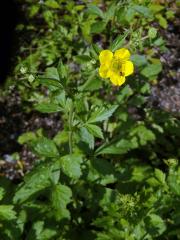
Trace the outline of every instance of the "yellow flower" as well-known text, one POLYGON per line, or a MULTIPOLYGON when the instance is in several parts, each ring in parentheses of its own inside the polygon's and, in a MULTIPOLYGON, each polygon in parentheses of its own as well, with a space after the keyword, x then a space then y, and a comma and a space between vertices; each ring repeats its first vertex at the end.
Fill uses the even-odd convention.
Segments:
POLYGON ((128 49, 122 48, 117 50, 116 50, 114 54, 109 50, 104 50, 100 52, 99 58, 100 62, 99 75, 103 78, 110 78, 110 79, 113 84, 117 86, 121 86, 125 81, 125 77, 129 76, 130 75, 134 72, 134 68, 133 63, 129 60, 130 58, 130 53, 128 49))

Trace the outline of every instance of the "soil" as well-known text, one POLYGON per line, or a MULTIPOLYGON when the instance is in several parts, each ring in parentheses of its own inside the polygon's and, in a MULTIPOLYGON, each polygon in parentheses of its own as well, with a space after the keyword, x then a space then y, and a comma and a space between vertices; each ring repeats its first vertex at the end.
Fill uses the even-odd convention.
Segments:
POLYGON ((158 84, 152 87, 151 96, 150 96, 153 106, 160 108, 179 116, 180 110, 180 54, 180 38, 179 40, 180 32, 180 19, 176 18, 174 22, 169 24, 167 30, 161 30, 161 34, 166 41, 166 46, 168 50, 168 51, 164 53, 165 54, 159 56, 163 66, 163 70, 160 76, 159 75, 159 80, 158 84))
POLYGON ((28 149, 26 145, 21 146, 17 141, 19 136, 24 133, 30 131, 35 131, 43 127, 44 132, 48 137, 52 138, 62 127, 60 119, 60 115, 58 113, 48 114, 42 114, 38 112, 33 111, 28 113, 22 109, 22 104, 21 99, 17 91, 14 91, 6 97, 0 99, 0 154, 0 175, 5 176, 11 179, 17 179, 23 177, 24 173, 31 169, 33 163, 36 159, 36 156, 28 149), (20 153, 19 154, 19 159, 15 160, 11 155, 16 152, 20 153))

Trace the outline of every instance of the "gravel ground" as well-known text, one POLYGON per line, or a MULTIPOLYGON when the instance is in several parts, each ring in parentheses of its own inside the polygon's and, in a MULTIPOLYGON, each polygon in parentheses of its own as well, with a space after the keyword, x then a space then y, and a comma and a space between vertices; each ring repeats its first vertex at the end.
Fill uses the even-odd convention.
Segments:
POLYGON ((159 56, 161 61, 163 65, 163 70, 160 76, 159 77, 160 80, 157 85, 153 86, 152 88, 151 99, 153 106, 163 109, 176 115, 179 115, 180 111, 180 38, 179 40, 180 32, 180 19, 176 17, 176 19, 173 23, 169 24, 168 29, 166 30, 162 30, 161 33, 165 40, 166 38, 166 46, 168 50, 168 51, 161 56, 159 56))

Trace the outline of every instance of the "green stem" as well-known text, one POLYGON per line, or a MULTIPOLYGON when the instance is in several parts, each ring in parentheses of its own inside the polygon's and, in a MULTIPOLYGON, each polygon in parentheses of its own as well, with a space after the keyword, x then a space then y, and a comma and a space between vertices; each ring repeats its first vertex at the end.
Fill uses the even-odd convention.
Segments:
POLYGON ((72 147, 73 143, 72 145, 73 133, 72 129, 73 115, 73 107, 71 107, 69 113, 68 119, 69 129, 69 137, 68 135, 69 139, 69 153, 72 154, 73 152, 73 145, 72 147))

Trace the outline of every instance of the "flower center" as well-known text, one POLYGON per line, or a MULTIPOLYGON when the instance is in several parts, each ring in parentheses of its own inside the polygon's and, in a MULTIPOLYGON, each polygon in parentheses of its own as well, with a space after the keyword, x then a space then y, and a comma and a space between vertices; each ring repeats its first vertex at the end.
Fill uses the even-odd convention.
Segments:
POLYGON ((112 71, 117 74, 121 76, 125 76, 125 74, 122 67, 123 61, 121 59, 117 58, 114 57, 112 60, 110 68, 111 70, 112 71))
POLYGON ((118 61, 120 60, 116 58, 112 58, 114 59, 112 60, 110 68, 111 68, 113 72, 119 72, 121 69, 121 64, 122 66, 121 61, 118 61))

